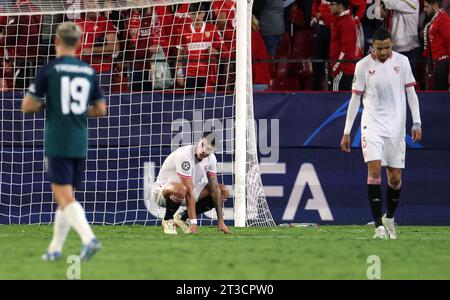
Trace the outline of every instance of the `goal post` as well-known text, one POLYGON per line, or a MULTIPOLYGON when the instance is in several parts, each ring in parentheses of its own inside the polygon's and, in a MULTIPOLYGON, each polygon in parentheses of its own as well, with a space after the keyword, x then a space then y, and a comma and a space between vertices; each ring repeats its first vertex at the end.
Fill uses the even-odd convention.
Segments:
MULTIPOLYGON (((53 222, 55 207, 46 171, 44 149, 45 114, 41 113, 25 117, 19 108, 25 92, 40 66, 55 58, 54 39, 57 25, 64 21, 75 21, 83 30, 83 41, 76 55, 96 69, 108 103, 108 117, 88 120, 89 146, 83 188, 76 192, 76 198, 84 206, 89 223, 114 225, 129 224, 158 225, 165 211, 149 200, 149 193, 164 160, 172 151, 183 145, 196 143, 204 131, 213 131, 218 137, 217 154, 220 182, 228 187, 231 196, 224 206, 224 219, 238 227, 275 225, 266 200, 259 170, 253 106, 251 60, 251 0, 220 1, 176 0, 62 0, 56 1, 32 0, 19 3, 5 2, 0 5, 0 164, 0 224, 47 224, 53 222), (30 49, 39 49, 31 54, 30 49)), ((213 225, 216 219, 215 212, 207 212, 199 220, 201 225, 213 225)))
POLYGON ((236 42, 236 94, 236 120, 235 143, 236 147, 235 162, 235 193, 234 210, 235 226, 240 227, 245 227, 246 223, 246 172, 247 166, 246 162, 247 156, 247 101, 248 93, 251 92, 247 84, 248 78, 248 55, 247 50, 251 45, 248 33, 249 23, 248 9, 251 9, 251 2, 249 3, 245 0, 237 0, 236 29, 237 33, 236 42))

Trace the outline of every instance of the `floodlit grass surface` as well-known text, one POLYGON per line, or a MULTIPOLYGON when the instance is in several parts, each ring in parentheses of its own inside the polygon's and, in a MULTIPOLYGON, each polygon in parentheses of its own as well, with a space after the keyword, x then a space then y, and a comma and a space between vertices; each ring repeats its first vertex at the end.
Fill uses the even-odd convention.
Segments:
MULTIPOLYGON (((215 227, 200 227, 198 235, 185 235, 181 233, 175 236, 164 235, 161 227, 147 226, 93 226, 94 231, 103 247, 90 261, 81 264, 81 279, 212 279, 216 280, 269 279, 367 279, 367 270, 373 264, 367 262, 369 256, 376 255, 380 258, 381 279, 450 279, 450 227, 410 227, 406 226, 398 228, 398 240, 372 240, 373 226, 322 226, 318 228, 232 228, 233 234, 228 236, 218 232, 215 227)), ((67 262, 68 255, 79 255, 81 244, 75 232, 71 231, 64 248, 63 259, 56 262, 42 262, 40 257, 47 247, 52 235, 52 226, 42 225, 0 225, 0 279, 67 279, 67 269, 72 265, 67 262)))

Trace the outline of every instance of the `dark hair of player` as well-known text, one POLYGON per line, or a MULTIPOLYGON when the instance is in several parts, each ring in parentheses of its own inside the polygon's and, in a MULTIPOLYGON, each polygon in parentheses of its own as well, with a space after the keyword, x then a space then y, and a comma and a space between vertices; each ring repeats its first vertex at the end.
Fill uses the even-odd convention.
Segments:
POLYGON ((383 41, 389 39, 391 39, 391 34, 386 28, 382 27, 381 27, 374 31, 372 38, 373 42, 376 40, 383 41))
POLYGON ((439 8, 442 8, 443 6, 443 0, 423 0, 430 4, 434 4, 437 3, 439 8))
POLYGON ((216 143, 216 138, 213 132, 207 131, 209 132, 204 132, 202 136, 202 139, 206 139, 208 141, 211 146, 215 147, 216 143))

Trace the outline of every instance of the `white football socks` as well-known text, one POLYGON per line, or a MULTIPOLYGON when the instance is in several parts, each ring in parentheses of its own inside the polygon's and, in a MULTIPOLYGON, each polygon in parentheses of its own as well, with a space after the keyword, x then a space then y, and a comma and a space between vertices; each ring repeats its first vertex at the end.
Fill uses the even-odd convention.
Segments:
POLYGON ((95 237, 95 236, 90 226, 87 221, 83 207, 76 201, 72 202, 72 203, 65 207, 64 211, 64 215, 66 219, 72 228, 77 232, 81 239, 83 244, 85 245, 92 241, 95 237))
POLYGON ((53 235, 52 240, 48 248, 48 252, 51 253, 57 252, 61 253, 65 241, 70 229, 70 226, 65 217, 63 211, 59 208, 58 208, 55 213, 55 217, 53 231, 53 235))

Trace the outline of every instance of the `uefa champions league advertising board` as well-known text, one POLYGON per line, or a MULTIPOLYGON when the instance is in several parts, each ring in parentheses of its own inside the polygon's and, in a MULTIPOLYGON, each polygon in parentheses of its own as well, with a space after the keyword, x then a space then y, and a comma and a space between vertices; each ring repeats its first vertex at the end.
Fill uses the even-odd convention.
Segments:
MULTIPOLYGON (((270 209, 276 223, 365 224, 371 220, 370 211, 367 204, 366 185, 367 175, 360 148, 359 114, 352 133, 352 152, 347 156, 339 149, 350 93, 256 93, 254 97, 255 123, 261 174, 265 192, 270 209)), ((201 96, 201 106, 193 94, 182 102, 173 97, 173 104, 169 109, 167 99, 160 101, 167 95, 155 94, 111 96, 109 100, 109 115, 91 126, 89 158, 86 171, 85 190, 76 194, 79 201, 96 199, 85 204, 88 220, 100 223, 135 223, 159 216, 153 204, 145 201, 149 186, 156 177, 160 164, 170 152, 174 141, 181 144, 195 141, 196 136, 179 134, 190 131, 200 132, 206 128, 222 131, 221 152, 217 155, 224 183, 232 187, 231 153, 233 134, 233 100, 231 96, 201 96), (211 110, 197 111, 196 107, 206 107, 211 104, 211 110), (170 109, 172 114, 162 113, 170 109)), ((418 93, 424 136, 420 143, 413 143, 408 133, 411 126, 410 114, 408 110, 406 168, 403 175, 402 199, 395 221, 402 225, 450 225, 450 105, 449 93, 418 93)), ((24 120, 20 107, 22 96, 5 94, 1 107, 1 185, 0 223, 50 223, 53 207, 49 184, 46 178, 42 144, 44 123, 42 118, 24 120)), ((223 217, 231 223, 233 215, 232 201, 227 201, 223 217)))

